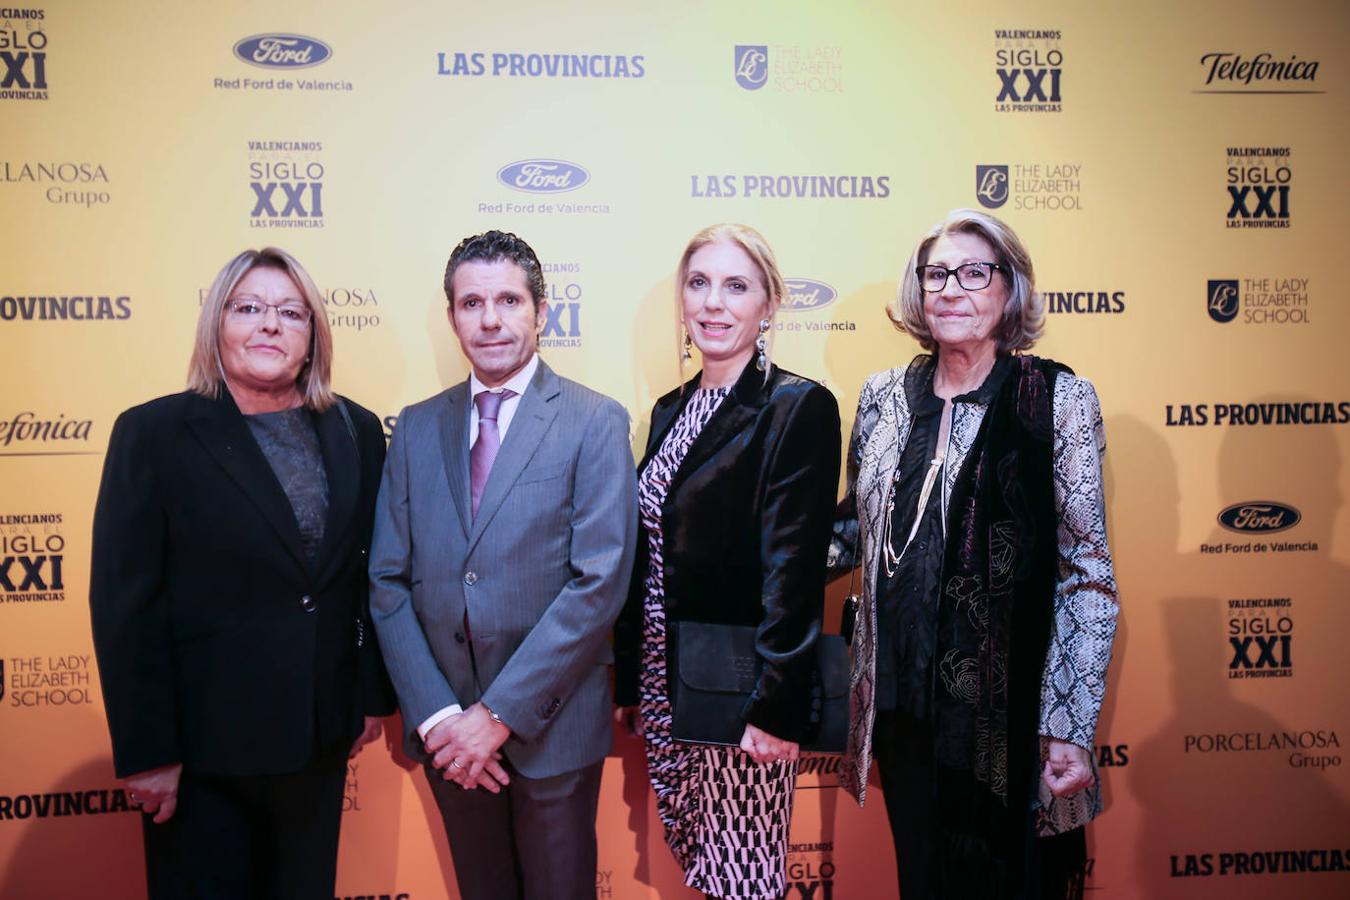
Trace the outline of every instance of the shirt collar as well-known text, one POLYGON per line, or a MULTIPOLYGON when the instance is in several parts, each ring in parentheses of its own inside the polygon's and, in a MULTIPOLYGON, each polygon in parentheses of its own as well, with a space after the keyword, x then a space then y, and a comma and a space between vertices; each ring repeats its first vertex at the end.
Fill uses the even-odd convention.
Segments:
POLYGON ((480 392, 487 390, 501 390, 508 389, 512 391, 518 396, 523 396, 531 381, 539 365, 539 358, 536 351, 525 366, 498 389, 489 389, 477 378, 474 372, 470 371, 470 398, 476 397, 480 392))
MULTIPOLYGON (((908 373, 904 384, 909 405, 916 415, 929 414, 941 410, 943 403, 933 392, 933 383, 937 362, 936 351, 922 365, 908 373)), ((989 405, 997 394, 1010 370, 1012 357, 1006 354, 999 354, 994 365, 980 387, 952 398, 953 402, 989 405)))

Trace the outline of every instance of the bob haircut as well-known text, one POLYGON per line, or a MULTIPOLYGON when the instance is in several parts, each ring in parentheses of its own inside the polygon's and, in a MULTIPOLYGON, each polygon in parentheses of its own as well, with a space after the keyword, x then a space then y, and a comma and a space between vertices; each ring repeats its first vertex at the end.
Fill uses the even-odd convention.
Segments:
POLYGON ((1042 298, 1035 290, 1034 270, 1028 253, 1014 231, 998 218, 974 209, 955 209, 920 239, 903 273, 896 299, 887 306, 887 314, 896 328, 914 337, 926 351, 932 352, 938 348, 924 315, 924 295, 915 269, 925 265, 932 246, 939 237, 948 234, 970 234, 982 238, 993 248, 995 260, 1002 268, 994 273, 1004 277, 1009 286, 1009 295, 1002 312, 1002 319, 993 334, 999 354, 1029 350, 1044 332, 1045 312, 1042 298))
POLYGON ((273 268, 286 273, 294 282, 311 313, 310 347, 308 357, 296 380, 305 408, 317 413, 324 412, 337 401, 331 387, 332 339, 320 292, 303 266, 286 251, 272 246, 259 250, 245 250, 226 264, 216 276, 201 307, 187 381, 187 389, 211 399, 218 398, 227 383, 219 348, 221 325, 227 303, 238 284, 248 273, 257 268, 273 268))
POLYGON ((773 330, 772 325, 774 314, 787 295, 787 288, 773 251, 763 236, 755 229, 745 224, 723 223, 706 227, 693 236, 682 254, 676 277, 677 356, 682 367, 684 359, 684 347, 682 342, 683 320, 682 296, 692 257, 701 247, 720 242, 733 243, 744 251, 758 268, 764 283, 769 308, 765 317, 770 321, 771 326, 767 334, 764 354, 766 359, 765 376, 767 381, 772 356, 773 330))

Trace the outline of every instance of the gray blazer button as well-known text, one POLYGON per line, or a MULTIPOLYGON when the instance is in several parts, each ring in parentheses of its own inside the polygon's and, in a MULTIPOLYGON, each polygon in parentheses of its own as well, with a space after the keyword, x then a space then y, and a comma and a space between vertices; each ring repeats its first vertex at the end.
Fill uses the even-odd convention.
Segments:
POLYGON ((308 613, 314 612, 317 608, 317 604, 310 595, 303 595, 300 601, 300 604, 303 610, 308 613))
POLYGON ((464 582, 468 585, 472 586, 478 581, 478 575, 473 571, 467 571, 464 576, 464 582))
POLYGON ((464 644, 466 640, 465 635, 461 632, 456 631, 453 636, 455 641, 461 644, 464 644))

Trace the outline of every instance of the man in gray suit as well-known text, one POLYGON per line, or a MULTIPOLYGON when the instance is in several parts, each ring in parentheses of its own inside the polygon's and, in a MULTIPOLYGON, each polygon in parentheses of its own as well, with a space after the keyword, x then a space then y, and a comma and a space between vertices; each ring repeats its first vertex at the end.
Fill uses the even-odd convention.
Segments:
POLYGON ((536 354, 547 310, 541 266, 533 250, 515 235, 491 231, 463 240, 451 255, 445 277, 449 321, 473 370, 468 380, 401 412, 390 446, 378 501, 371 562, 371 608, 381 647, 400 699, 410 755, 422 759, 445 825, 464 900, 595 897, 595 821, 603 759, 611 744, 608 633, 624 601, 632 566, 637 517, 635 480, 626 412, 617 402, 556 375, 536 354))

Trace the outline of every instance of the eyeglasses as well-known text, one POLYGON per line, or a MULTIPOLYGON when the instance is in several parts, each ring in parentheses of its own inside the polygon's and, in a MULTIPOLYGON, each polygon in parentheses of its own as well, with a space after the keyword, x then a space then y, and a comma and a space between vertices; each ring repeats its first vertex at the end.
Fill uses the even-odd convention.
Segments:
POLYGON ((919 279, 923 292, 935 293, 944 290, 950 276, 955 275, 960 287, 968 291, 977 291, 988 287, 992 279, 993 270, 1007 271, 1001 265, 989 262, 964 263, 954 269, 933 265, 918 266, 915 271, 919 279))
POLYGON ((240 321, 253 324, 260 323, 266 316, 267 310, 272 309, 276 311, 278 319, 283 326, 293 330, 302 330, 309 325, 312 315, 311 310, 306 306, 294 303, 273 304, 251 299, 230 300, 226 307, 230 315, 240 321))

